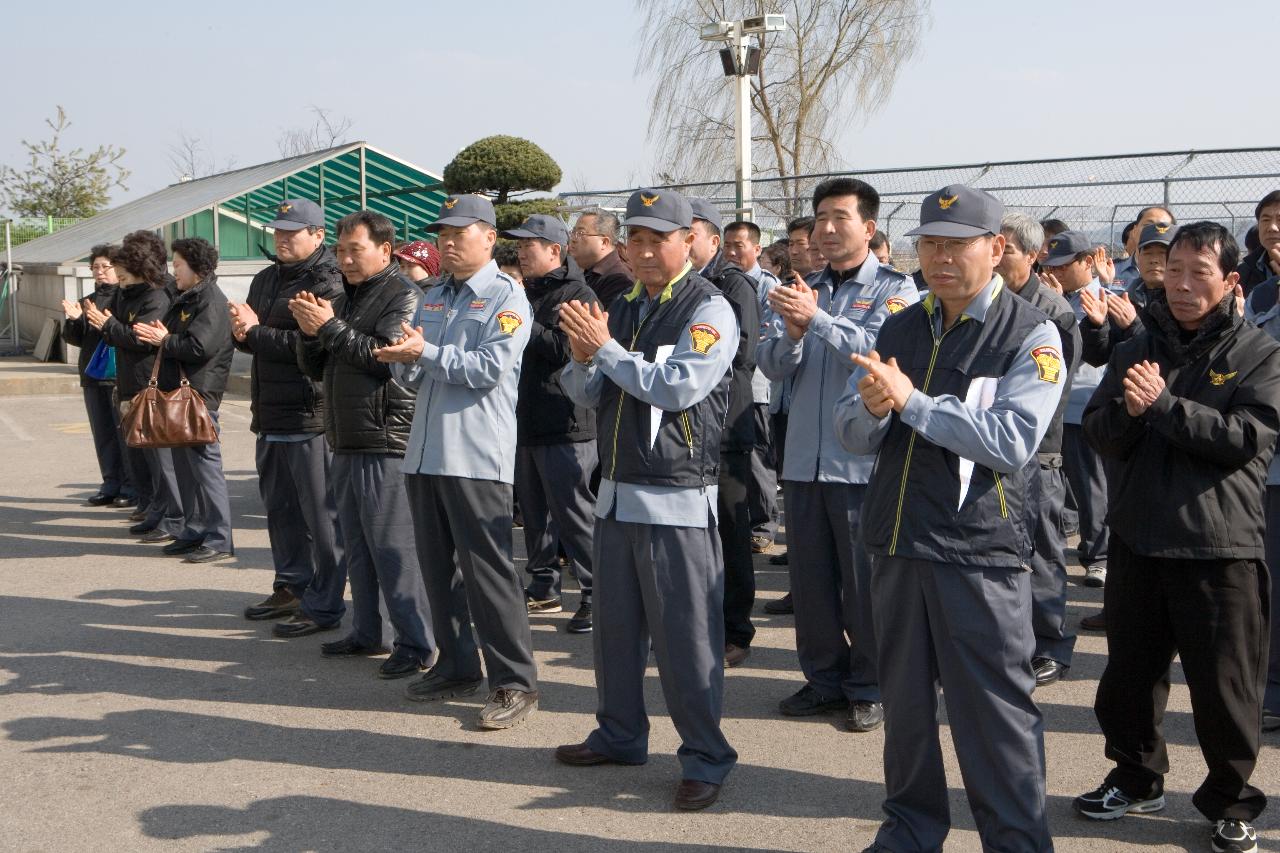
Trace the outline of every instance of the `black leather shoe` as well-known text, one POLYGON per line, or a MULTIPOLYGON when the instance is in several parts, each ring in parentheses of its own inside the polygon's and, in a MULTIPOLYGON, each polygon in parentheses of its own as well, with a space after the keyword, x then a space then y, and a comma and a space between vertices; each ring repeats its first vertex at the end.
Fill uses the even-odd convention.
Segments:
POLYGON ((788 593, 780 599, 770 601, 765 603, 763 609, 766 614, 780 615, 794 614, 794 608, 791 593, 788 593))
POLYGON ((231 557, 234 555, 229 552, 224 552, 202 545, 198 546, 186 552, 184 562, 192 564, 200 564, 207 563, 231 557))
POLYGON ((112 501, 111 506, 114 508, 129 508, 134 507, 138 504, 136 498, 119 496, 112 501))
POLYGON ((1054 683, 1064 678, 1069 667, 1057 661, 1044 657, 1032 659, 1032 664, 1036 679, 1036 687, 1043 687, 1054 683))
POLYGON ((337 623, 328 626, 322 625, 299 613, 295 613, 289 620, 274 625, 272 629, 273 636, 285 639, 292 639, 326 631, 334 630, 338 627, 337 623))
POLYGON ((478 723, 479 728, 489 730, 500 730, 512 728, 525 720, 538 706, 539 691, 523 691, 511 688, 499 688, 491 691, 485 705, 479 714, 478 723))
POLYGON ((175 539, 162 549, 163 553, 167 555, 176 556, 184 555, 192 552, 201 547, 201 543, 195 540, 175 539))
POLYGON ((574 615, 569 621, 566 626, 567 633, 579 634, 591 632, 593 624, 592 617, 592 606, 588 603, 582 603, 574 615))
POLYGON ((718 798, 721 786, 717 784, 706 782, 700 780, 682 779, 677 787, 674 800, 675 808, 687 811, 701 810, 715 803, 718 798))
POLYGON ((769 565, 781 566, 788 565, 789 561, 788 552, 782 552, 782 553, 774 555, 769 558, 769 565))
POLYGON ((364 646, 359 643, 350 635, 339 640, 322 644, 321 649, 322 656, 330 658, 353 657, 370 657, 388 654, 390 650, 385 648, 364 646))
POLYGON ((848 731, 861 733, 872 731, 882 726, 884 721, 884 712, 882 703, 866 701, 856 701, 851 704, 846 724, 848 731))
POLYGON ((174 541, 174 536, 157 528, 152 528, 143 533, 140 538, 140 542, 151 544, 174 541))
POLYGON ((144 511, 135 511, 128 516, 126 520, 132 522, 138 523, 139 522, 144 522, 147 517, 147 513, 144 511))
POLYGON ((97 507, 106 506, 112 504, 116 497, 99 492, 88 498, 85 503, 86 506, 97 507))
POLYGON ((297 614, 301 601, 286 588, 281 588, 273 591, 271 596, 257 604, 246 608, 244 612, 245 618, 254 621, 268 620, 297 614))
POLYGON ((156 530, 156 526, 148 523, 144 519, 129 527, 129 532, 134 535, 142 535, 156 530))
POLYGON ((398 679, 414 675, 422 671, 424 667, 421 661, 416 658, 393 651, 391 656, 381 664, 377 672, 378 678, 386 680, 398 679))
POLYGON ((1093 615, 1083 617, 1080 621, 1080 627, 1085 630, 1104 632, 1106 629, 1105 610, 1093 615))
POLYGON ((433 667, 421 678, 411 683, 406 687, 405 696, 412 701, 427 702, 469 696, 475 694, 483 683, 483 678, 467 679, 458 679, 446 677, 433 667))
POLYGON ((627 766, 638 766, 639 763, 622 761, 593 750, 584 742, 579 744, 563 745, 557 747, 555 751, 555 758, 562 763, 573 766, 592 766, 606 764, 615 764, 627 766))
POLYGON ((779 711, 786 716, 811 716, 835 710, 844 710, 848 708, 848 700, 843 697, 832 699, 825 699, 811 686, 807 684, 798 691, 779 703, 779 711))

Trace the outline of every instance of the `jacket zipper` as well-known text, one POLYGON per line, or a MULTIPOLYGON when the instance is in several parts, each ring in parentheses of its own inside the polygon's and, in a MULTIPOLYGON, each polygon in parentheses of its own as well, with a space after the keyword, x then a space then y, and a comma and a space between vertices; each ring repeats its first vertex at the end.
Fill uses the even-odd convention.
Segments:
MULTIPOLYGON (((621 414, 626 394, 619 388, 619 393, 612 444, 612 453, 610 474, 608 479, 613 480, 616 472, 617 448, 618 435, 620 430, 621 414)), ((654 308, 641 320, 634 333, 627 351, 633 350, 643 327, 656 308, 654 308)))
MULTIPOLYGON (((917 434, 914 429, 909 439, 907 451, 904 461, 896 510, 893 535, 891 541, 889 551, 889 556, 895 556, 897 547, 908 479, 909 467, 917 434)), ((964 321, 964 315, 950 328, 943 331, 942 335, 938 336, 934 331, 932 317, 929 318, 929 325, 933 342, 933 347, 923 386, 921 392, 927 394, 941 344, 947 335, 964 321)))

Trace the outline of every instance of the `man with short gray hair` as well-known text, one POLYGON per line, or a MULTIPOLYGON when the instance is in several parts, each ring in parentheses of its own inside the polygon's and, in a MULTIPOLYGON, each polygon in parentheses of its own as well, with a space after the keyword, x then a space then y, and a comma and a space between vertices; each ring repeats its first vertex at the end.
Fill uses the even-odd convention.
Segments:
POLYGON ((1008 212, 1001 221, 1001 234, 1006 238, 1004 253, 996 269, 1009 289, 1048 315, 1058 329, 1062 345, 1062 359, 1067 368, 1060 399, 1047 432, 1038 447, 1039 472, 1038 497, 1035 488, 1029 492, 1036 501, 1034 547, 1031 559, 1031 616, 1035 642, 1032 661, 1037 687, 1044 687, 1062 678, 1070 667, 1076 638, 1066 624, 1067 578, 1065 559, 1066 538, 1063 511, 1066 494, 1062 453, 1063 421, 1073 374, 1082 354, 1081 337, 1075 312, 1062 296, 1044 284, 1032 269, 1044 240, 1044 229, 1034 217, 1022 212, 1008 212))
POLYGON ((617 250, 620 224, 617 216, 609 211, 597 209, 582 213, 569 235, 568 253, 582 269, 586 283, 595 293, 605 310, 620 295, 629 291, 634 283, 632 272, 617 250))

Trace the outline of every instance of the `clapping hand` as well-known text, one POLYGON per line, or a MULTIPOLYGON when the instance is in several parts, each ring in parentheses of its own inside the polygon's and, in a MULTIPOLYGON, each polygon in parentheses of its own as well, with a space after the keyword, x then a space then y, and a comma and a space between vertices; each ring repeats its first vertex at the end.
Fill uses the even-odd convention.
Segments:
POLYGON ((250 306, 246 303, 236 303, 232 302, 228 305, 231 318, 233 335, 237 341, 244 341, 248 331, 259 323, 259 318, 250 306))
POLYGON ((589 361, 603 345, 612 339, 608 326, 608 313, 602 310, 599 304, 592 302, 589 306, 578 300, 571 300, 560 305, 559 312, 560 327, 566 334, 569 340, 573 359, 581 364, 589 361))
POLYGON ((84 311, 79 303, 63 299, 61 302, 61 306, 64 313, 65 317, 72 320, 76 320, 83 316, 84 311))
POLYGON ((1123 381, 1125 407, 1131 417, 1139 417, 1151 406, 1165 389, 1165 383, 1160 374, 1158 366, 1148 361, 1143 361, 1130 367, 1123 381))
POLYGON ((1096 297, 1087 287, 1080 291, 1080 299, 1081 307, 1087 319, 1095 326, 1102 326, 1106 321, 1108 310, 1109 299, 1105 290, 1101 290, 1096 297))
POLYGON ((401 326, 403 334, 387 346, 373 348, 372 353, 378 361, 386 363, 413 363, 421 357, 425 344, 422 327, 413 327, 402 321, 401 326))
POLYGON ((1104 285, 1108 285, 1112 284, 1115 278, 1115 265, 1114 261, 1108 254, 1104 246, 1098 246, 1093 255, 1095 272, 1098 278, 1104 285))
POLYGON ((867 375, 859 382, 858 387, 864 404, 870 413, 879 418, 883 418, 891 411, 901 412, 915 389, 910 379, 900 368, 895 358, 891 357, 887 362, 882 361, 877 351, 873 350, 867 355, 853 354, 851 359, 855 365, 867 371, 867 375))
POLYGON ((83 311, 85 318, 89 325, 100 331, 108 318, 112 316, 110 310, 101 310, 90 300, 86 299, 83 304, 83 311))
POLYGON ((1117 296, 1109 295, 1106 301, 1106 307, 1107 313, 1118 328, 1127 330, 1132 325, 1136 317, 1136 308, 1132 303, 1128 293, 1124 292, 1117 296))
POLYGON ((167 328, 158 318, 146 323, 134 323, 133 328, 134 335, 142 342, 155 346, 160 346, 164 339, 170 333, 167 328))
POLYGON ((315 336, 323 325, 334 317, 331 303, 326 299, 319 297, 308 291, 303 291, 289 301, 288 306, 304 335, 315 336))

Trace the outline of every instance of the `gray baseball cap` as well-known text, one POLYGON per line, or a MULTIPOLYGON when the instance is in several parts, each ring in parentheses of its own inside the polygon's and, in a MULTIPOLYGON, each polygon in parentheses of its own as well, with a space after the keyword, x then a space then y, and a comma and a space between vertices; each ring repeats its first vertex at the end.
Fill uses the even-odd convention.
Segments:
POLYGON ((568 232, 563 222, 555 216, 540 214, 535 214, 526 218, 520 227, 501 232, 503 236, 515 239, 535 238, 557 243, 563 247, 568 244, 568 232))
POLYGON ((465 227, 476 222, 484 222, 496 228, 496 217, 491 200, 482 196, 470 194, 449 195, 441 204, 439 219, 425 228, 429 232, 437 232, 444 227, 465 227))
POLYGON ((632 194, 627 203, 622 226, 627 227, 643 227, 651 230, 665 233, 691 227, 693 214, 690 202, 681 194, 673 190, 641 189, 632 194))
POLYGON ((1092 252, 1094 248, 1092 241, 1082 232, 1074 230, 1068 230, 1051 237, 1047 245, 1047 256, 1040 262, 1042 266, 1054 267, 1063 266, 1073 261, 1079 254, 1092 252))
POLYGON ((688 202, 691 208, 693 219, 701 219, 711 224, 718 230, 722 230, 722 216, 718 208, 708 200, 700 197, 688 197, 688 202))
POLYGON ((318 204, 309 200, 296 198, 283 200, 276 208, 276 219, 266 225, 267 228, 284 231, 299 231, 309 227, 325 228, 325 218, 323 210, 318 204))
POLYGON ((907 236, 928 236, 964 238, 988 234, 999 234, 1004 213, 1004 204, 988 192, 957 184, 944 187, 926 197, 921 205, 920 226, 907 232, 907 236))
POLYGON ((1138 245, 1139 249, 1147 245, 1159 243, 1169 247, 1177 231, 1177 226, 1161 222, 1145 225, 1141 233, 1138 245))

